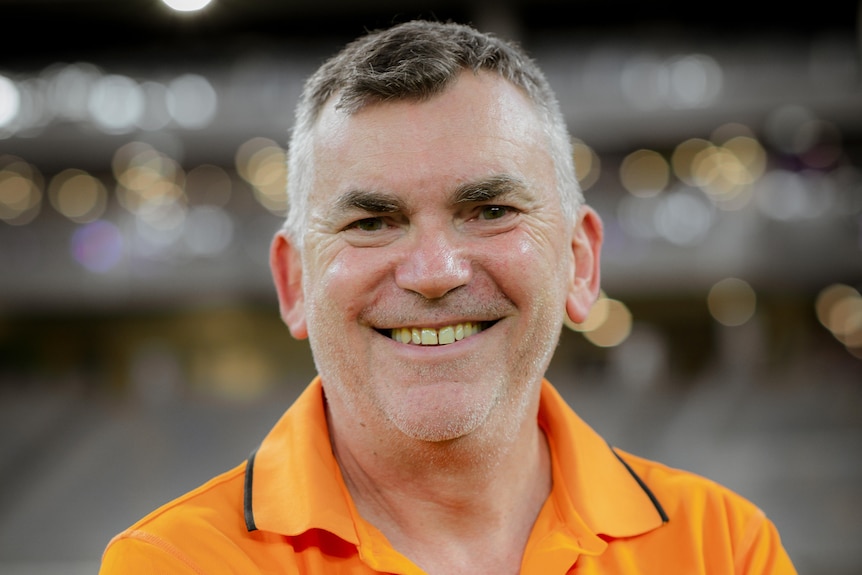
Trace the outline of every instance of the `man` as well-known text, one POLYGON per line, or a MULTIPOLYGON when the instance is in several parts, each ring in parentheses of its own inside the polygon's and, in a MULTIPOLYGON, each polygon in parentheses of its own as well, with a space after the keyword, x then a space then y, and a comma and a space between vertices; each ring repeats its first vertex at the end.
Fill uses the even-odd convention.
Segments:
POLYGON ((112 540, 103 558, 102 573, 615 573, 795 573, 774 527, 752 503, 707 480, 612 449, 571 411, 544 377, 565 317, 583 322, 599 291, 600 218, 582 200, 574 174, 569 138, 555 98, 539 68, 516 47, 462 25, 416 21, 370 34, 347 46, 309 79, 299 106, 289 151, 289 217, 272 243, 271 264, 282 316, 294 337, 308 338, 319 374, 247 462, 148 516, 112 540))

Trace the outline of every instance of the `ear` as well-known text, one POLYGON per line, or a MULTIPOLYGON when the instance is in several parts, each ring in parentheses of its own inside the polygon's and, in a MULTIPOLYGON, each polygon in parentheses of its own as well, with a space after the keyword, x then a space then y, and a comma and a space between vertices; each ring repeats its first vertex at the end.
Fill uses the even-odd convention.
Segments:
POLYGON ((572 247, 574 259, 574 269, 566 300, 566 311, 570 320, 575 323, 582 323, 586 318, 593 304, 596 300, 600 292, 600 252, 603 239, 603 224, 598 214, 591 207, 584 206, 579 211, 578 218, 572 240, 572 247))
POLYGON ((308 336, 302 286, 302 268, 301 255, 284 230, 276 233, 271 244, 270 255, 270 266, 277 292, 281 316, 294 338, 299 339, 304 339, 308 336))

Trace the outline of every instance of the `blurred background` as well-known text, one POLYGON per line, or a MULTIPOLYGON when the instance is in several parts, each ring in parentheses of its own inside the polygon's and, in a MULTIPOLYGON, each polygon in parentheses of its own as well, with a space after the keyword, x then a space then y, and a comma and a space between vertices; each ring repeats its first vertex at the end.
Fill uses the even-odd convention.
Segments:
POLYGON ((661 3, 539 0, 387 1, 214 0, 200 11, 178 11, 158 0, 0 0, 0 574, 94 574, 108 539, 153 508, 242 461, 315 373, 306 342, 294 342, 280 321, 267 263, 269 241, 285 210, 283 157, 294 104, 304 77, 339 46, 364 31, 417 17, 466 22, 520 42, 543 66, 571 125, 581 184, 606 223, 602 297, 587 322, 565 328, 549 376, 582 417, 618 447, 714 478, 755 501, 776 523, 801 574, 862 574, 862 186, 862 15, 857 1, 829 0, 795 6, 742 0, 661 3))

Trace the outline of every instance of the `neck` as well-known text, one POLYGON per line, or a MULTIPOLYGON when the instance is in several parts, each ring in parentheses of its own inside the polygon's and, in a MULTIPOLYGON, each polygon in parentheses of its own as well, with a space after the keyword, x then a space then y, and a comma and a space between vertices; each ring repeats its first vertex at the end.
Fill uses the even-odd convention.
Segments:
POLYGON ((527 411, 514 434, 511 421, 506 422, 509 431, 503 432, 490 423, 480 432, 446 442, 427 442, 404 437, 390 431, 381 436, 366 428, 354 429, 343 424, 344 418, 329 418, 334 453, 359 513, 382 532, 395 547, 430 573, 436 564, 442 572, 476 572, 476 549, 488 549, 500 561, 505 560, 507 567, 495 565, 494 572, 517 569, 532 526, 551 489, 551 465, 547 441, 536 420, 538 402, 527 411), (500 557, 499 549, 511 550, 511 557, 500 557), (442 557, 456 562, 439 566, 442 557), (333 419, 342 423, 333 426, 333 419))

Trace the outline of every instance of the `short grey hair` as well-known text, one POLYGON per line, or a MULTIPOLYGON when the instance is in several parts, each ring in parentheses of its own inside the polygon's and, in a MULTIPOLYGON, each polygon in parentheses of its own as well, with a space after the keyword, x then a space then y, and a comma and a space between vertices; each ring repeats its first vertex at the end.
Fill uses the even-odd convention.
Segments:
POLYGON ((312 158, 314 126, 322 109, 332 97, 337 97, 336 107, 350 115, 373 103, 408 100, 423 101, 443 92, 464 70, 492 72, 521 88, 536 107, 546 135, 555 168, 557 185, 563 213, 573 222, 583 198, 575 172, 570 135, 555 95, 542 71, 517 43, 504 40, 466 25, 449 22, 414 20, 369 33, 349 43, 339 52, 327 60, 307 79, 295 111, 295 120, 288 147, 288 176, 287 180, 288 212, 283 228, 298 246, 303 240, 308 198, 311 191, 314 167, 312 158))

